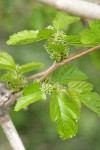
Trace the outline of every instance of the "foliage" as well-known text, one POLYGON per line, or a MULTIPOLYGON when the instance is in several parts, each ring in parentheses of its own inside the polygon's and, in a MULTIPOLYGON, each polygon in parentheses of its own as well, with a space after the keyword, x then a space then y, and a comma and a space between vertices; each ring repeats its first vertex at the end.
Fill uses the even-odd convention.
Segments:
POLYGON ((38 63, 34 62, 26 64, 20 66, 16 64, 13 58, 9 54, 5 52, 1 52, 0 55, 0 67, 1 69, 5 69, 8 71, 5 74, 0 77, 0 81, 5 82, 9 83, 8 84, 8 87, 12 89, 15 92, 20 90, 24 88, 26 84, 26 79, 22 75, 26 73, 27 72, 38 69, 44 66, 43 65, 42 63, 38 63))
POLYGON ((45 100, 46 99, 45 92, 44 94, 42 90, 41 92, 40 85, 41 84, 37 81, 36 81, 31 85, 29 86, 24 89, 23 94, 19 99, 15 107, 15 111, 17 111, 27 106, 32 103, 33 103, 41 99, 41 100, 45 100))
POLYGON ((93 21, 89 21, 89 25, 90 29, 87 29, 83 31, 81 41, 83 42, 81 43, 87 44, 91 44, 93 46, 100 44, 100 20, 91 20, 93 21))
POLYGON ((53 122, 56 122, 57 126, 57 130, 60 135, 60 136, 62 139, 71 138, 76 135, 78 128, 77 121, 79 118, 79 112, 77 108, 76 107, 66 95, 65 93, 54 91, 51 98, 50 109, 51 117, 53 122))
POLYGON ((25 30, 11 36, 9 40, 8 42, 7 40, 7 44, 10 45, 24 44, 38 41, 45 39, 47 39, 52 36, 52 34, 55 32, 53 30, 49 29, 44 29, 40 31, 36 30, 37 31, 29 30, 31 31, 25 30))
POLYGON ((64 14, 66 13, 61 13, 59 12, 56 16, 54 20, 53 21, 53 27, 57 30, 61 30, 66 26, 75 22, 79 21, 81 19, 79 17, 75 17, 64 14))
POLYGON ((1 52, 3 53, 0 53, 0 67, 1 69, 14 70, 16 67, 15 63, 13 59, 10 55, 5 52, 1 52))
MULTIPOLYGON (((35 30, 27 31, 22 31, 16 34, 12 35, 8 41, 7 42, 8 45, 11 45, 22 44, 34 42, 42 40, 47 39, 47 42, 45 43, 45 47, 47 51, 52 59, 57 61, 58 62, 62 61, 64 58, 68 57, 68 45, 76 45, 76 41, 75 44, 73 38, 71 38, 72 36, 67 37, 67 36, 61 29, 65 27, 65 26, 78 21, 81 18, 77 17, 74 17, 66 15, 63 13, 58 13, 56 18, 55 18, 53 22, 53 26, 48 26, 46 29, 38 31, 39 30, 33 31, 35 30), (69 42, 69 38, 70 40, 70 44, 68 44, 67 39, 69 42), (71 43, 71 41, 72 41, 74 42, 71 43)), ((77 35, 76 38, 79 38, 77 35)))
MULTIPOLYGON (((71 137, 75 136, 78 130, 78 121, 80 117, 81 102, 100 116, 100 98, 98 94, 93 91, 93 85, 87 82, 87 76, 74 65, 65 65, 60 68, 56 70, 43 82, 40 80, 35 79, 29 86, 23 74, 32 70, 41 68, 44 65, 40 63, 33 63, 35 62, 30 63, 20 66, 15 63, 13 59, 9 54, 5 53, 0 53, 0 69, 6 69, 7 73, 3 75, 0 79, 1 81, 8 82, 8 86, 15 92, 23 90, 22 96, 18 100, 15 107, 15 112, 39 100, 45 101, 48 94, 50 98, 50 113, 52 121, 56 123, 57 131, 62 139, 73 138, 71 137)), ((7 42, 8 45, 13 45, 30 43, 45 40, 45 44, 44 46, 51 58, 58 63, 69 57, 68 53, 70 50, 70 46, 91 47, 95 45, 100 44, 100 33, 99 29, 100 25, 99 21, 92 20, 89 24, 90 29, 83 31, 81 35, 66 35, 63 30, 65 26, 71 24, 80 20, 80 18, 67 15, 64 13, 59 12, 53 21, 53 25, 39 31, 39 30, 33 31, 35 30, 25 30, 11 36, 7 42)))
POLYGON ((54 72, 53 71, 52 78, 53 82, 59 82, 61 84, 67 84, 71 81, 84 80, 88 79, 86 78, 88 77, 75 66, 71 64, 69 65, 65 65, 58 69, 54 72))

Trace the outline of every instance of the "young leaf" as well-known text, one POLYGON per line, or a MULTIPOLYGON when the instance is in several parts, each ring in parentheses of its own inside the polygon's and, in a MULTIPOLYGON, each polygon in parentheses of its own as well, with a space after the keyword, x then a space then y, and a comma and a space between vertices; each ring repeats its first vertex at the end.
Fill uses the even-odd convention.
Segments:
MULTIPOLYGON (((68 90, 69 96, 70 96, 72 97, 73 92, 76 93, 77 98, 87 106, 89 108, 95 112, 100 116, 100 98, 98 94, 90 91, 94 90, 93 89, 93 86, 89 83, 84 81, 73 81, 75 82, 70 82, 68 85, 68 90)), ((74 101, 76 97, 73 96, 74 101)))
POLYGON ((78 46, 82 45, 80 38, 80 36, 76 35, 70 35, 66 36, 66 41, 68 45, 77 45, 75 46, 80 45, 78 46))
POLYGON ((87 44, 88 46, 88 44, 92 46, 92 47, 98 44, 100 44, 100 38, 95 31, 87 29, 88 30, 85 30, 82 32, 81 41, 83 44, 87 44))
POLYGON ((60 12, 58 12, 56 17, 55 18, 53 22, 53 27, 58 30, 60 30, 64 28, 66 26, 75 22, 79 21, 81 19, 78 17, 70 16, 64 13, 60 12))
POLYGON ((50 107, 50 111, 51 117, 53 122, 57 122, 57 130, 60 135, 61 138, 64 139, 70 138, 76 135, 78 127, 77 126, 77 120, 79 119, 80 115, 78 110, 74 104, 70 99, 68 99, 67 95, 65 93, 61 93, 54 91, 51 98, 50 107))
POLYGON ((46 42, 46 48, 47 46, 50 52, 54 52, 61 53, 62 51, 62 54, 64 50, 65 52, 66 48, 66 45, 61 43, 58 43, 46 42))
POLYGON ((66 94, 67 92, 68 97, 72 100, 75 105, 79 110, 80 112, 81 104, 80 99, 75 91, 69 88, 68 87, 66 94))
POLYGON ((97 93, 93 92, 88 92, 90 93, 82 94, 78 94, 79 97, 82 103, 84 104, 93 111, 97 113, 100 118, 100 97, 97 93))
POLYGON ((89 23, 90 28, 99 34, 100 34, 100 20, 91 20, 89 23))
POLYGON ((68 83, 68 88, 75 91, 76 92, 81 93, 84 94, 82 93, 87 93, 93 90, 93 85, 85 81, 73 81, 68 83))
POLYGON ((18 74, 14 71, 8 71, 7 73, 0 77, 0 81, 2 82, 6 82, 9 88, 13 90, 13 92, 16 92, 21 90, 25 87, 26 83, 26 79, 25 81, 24 78, 20 75, 18 74))
POLYGON ((46 95, 45 94, 41 89, 40 83, 38 82, 34 82, 33 84, 25 88, 23 92, 23 95, 19 98, 15 107, 15 111, 18 111, 23 108, 29 105, 30 104, 35 102, 39 100, 43 100, 43 102, 46 98, 46 95))
POLYGON ((16 69, 16 65, 13 58, 12 57, 12 56, 5 52, 0 52, 0 69, 14 70, 16 69))
POLYGON ((0 77, 0 81, 5 82, 15 82, 16 78, 17 80, 17 75, 13 72, 10 71, 0 77))
POLYGON ((19 73, 23 74, 30 71, 35 70, 36 70, 43 67, 45 65, 41 63, 31 62, 33 63, 24 64, 26 65, 19 66, 18 71, 19 73))
POLYGON ((52 76, 51 77, 54 82, 57 82, 61 84, 67 84, 71 81, 84 80, 88 79, 86 78, 88 77, 75 66, 70 64, 68 65, 69 64, 65 65, 53 72, 52 76))
POLYGON ((94 46, 100 44, 100 20, 91 20, 89 23, 89 25, 90 29, 84 30, 82 33, 81 38, 81 42, 84 44, 91 44, 91 46, 94 46))
POLYGON ((19 32, 10 36, 9 40, 7 42, 8 45, 14 45, 21 44, 30 43, 34 41, 35 38, 36 40, 37 36, 37 35, 39 31, 37 30, 35 31, 31 30, 27 31, 29 30, 26 30, 19 32))
POLYGON ((68 96, 72 99, 74 103, 80 111, 81 103, 80 99, 77 93, 82 93, 80 94, 86 93, 90 93, 88 92, 92 91, 93 87, 92 84, 89 83, 85 81, 71 81, 73 82, 69 82, 68 85, 67 92, 68 96))
POLYGON ((18 33, 11 36, 10 37, 8 41, 7 42, 8 45, 12 45, 23 44, 34 42, 39 41, 41 40, 50 38, 54 33, 54 30, 52 29, 44 29, 40 31, 39 30, 33 31, 35 30, 28 30, 30 31, 26 30, 19 32, 18 33))
POLYGON ((53 43, 48 41, 47 43, 46 41, 45 47, 50 55, 51 58, 57 62, 59 62, 63 60, 64 58, 68 57, 68 49, 65 44, 59 43, 53 43))
POLYGON ((53 36, 55 32, 54 29, 49 28, 51 29, 47 28, 46 28, 44 29, 39 31, 38 36, 37 34, 37 39, 38 41, 51 38, 52 36, 52 34, 53 36))
POLYGON ((66 38, 67 45, 70 45, 84 47, 91 47, 91 45, 89 44, 83 44, 81 41, 81 36, 77 35, 67 35, 66 38))

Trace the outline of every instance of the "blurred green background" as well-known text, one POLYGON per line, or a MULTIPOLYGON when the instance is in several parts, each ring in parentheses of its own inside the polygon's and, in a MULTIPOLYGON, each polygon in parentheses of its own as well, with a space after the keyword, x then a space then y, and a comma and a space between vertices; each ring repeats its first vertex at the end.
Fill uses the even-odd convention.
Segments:
MULTIPOLYGON (((13 105, 9 112, 22 139, 24 144, 25 144, 26 150, 84 150, 100 150, 100 118, 97 117, 96 114, 91 111, 82 105, 81 116, 79 123, 79 131, 76 137, 72 139, 61 141, 56 131, 55 125, 51 121, 49 113, 49 100, 46 102, 38 102, 29 106, 27 111, 22 110, 18 112, 14 112, 13 105)), ((54 17, 57 11, 54 9, 45 5, 38 3, 33 0, 0 0, 0 50, 9 52, 14 58, 17 63, 22 64, 33 61, 37 61, 45 63, 45 69, 49 67, 52 63, 47 53, 43 47, 44 40, 43 42, 41 42, 23 45, 13 46, 7 46, 6 43, 10 35, 16 32, 27 29, 41 29, 51 24, 54 17)), ((90 82, 94 84, 95 89, 100 95, 100 52, 96 51, 98 52, 94 52, 90 55, 85 56, 73 62, 77 66, 88 75, 90 82)), ((69 34, 76 34, 81 32, 84 27, 81 22, 79 22, 67 27, 66 32, 69 34)), ((8 142, 1 128, 0 129, 0 150, 11 150, 8 142)), ((70 53, 80 51, 82 51, 82 48, 78 48, 70 47, 70 53)), ((32 75, 35 72, 31 72, 32 75)), ((43 70, 38 70, 41 71, 43 70)))

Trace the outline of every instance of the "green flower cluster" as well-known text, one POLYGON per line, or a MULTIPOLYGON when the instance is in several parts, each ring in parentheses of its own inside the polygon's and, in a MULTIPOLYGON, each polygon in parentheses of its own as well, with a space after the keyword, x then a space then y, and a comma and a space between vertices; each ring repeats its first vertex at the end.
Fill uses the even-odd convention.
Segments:
POLYGON ((56 62, 60 62, 64 59, 68 57, 68 48, 66 42, 66 36, 64 32, 62 31, 58 31, 52 36, 53 37, 46 41, 48 42, 45 43, 45 47, 47 51, 50 55, 51 59, 55 60, 56 62))
POLYGON ((51 95, 54 90, 58 92, 65 92, 66 94, 66 87, 63 86, 57 83, 56 84, 52 83, 53 84, 49 83, 45 83, 45 81, 42 85, 41 90, 45 92, 47 94, 51 95))

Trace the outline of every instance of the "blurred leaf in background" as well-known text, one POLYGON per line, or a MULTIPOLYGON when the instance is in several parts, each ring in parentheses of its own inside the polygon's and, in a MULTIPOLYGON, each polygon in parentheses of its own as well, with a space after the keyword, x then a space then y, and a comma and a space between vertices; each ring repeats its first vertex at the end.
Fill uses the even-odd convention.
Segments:
POLYGON ((35 3, 37 4, 33 5, 32 10, 30 17, 30 25, 32 28, 33 29, 40 29, 38 30, 45 28, 48 24, 49 26, 55 16, 57 11, 54 9, 48 6, 45 6, 42 4, 35 3))
POLYGON ((95 52, 91 54, 90 53, 91 59, 92 59, 94 64, 95 64, 95 67, 100 70, 100 51, 99 50, 95 52))

